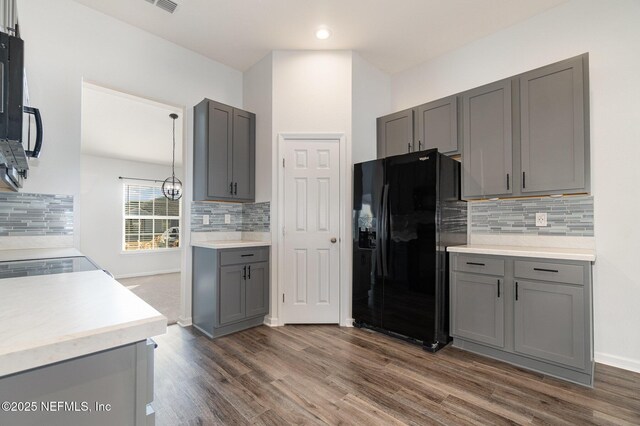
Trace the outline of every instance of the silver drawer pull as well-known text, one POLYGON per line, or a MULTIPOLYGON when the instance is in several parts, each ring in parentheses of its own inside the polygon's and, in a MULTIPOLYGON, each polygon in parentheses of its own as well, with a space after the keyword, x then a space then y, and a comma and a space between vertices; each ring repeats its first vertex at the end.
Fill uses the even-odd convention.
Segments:
POLYGON ((557 270, 548 269, 540 268, 532 268, 536 271, 552 272, 556 273, 560 272, 557 270))
POLYGON ((466 262, 467 265, 483 266, 487 266, 483 263, 469 262, 466 262))

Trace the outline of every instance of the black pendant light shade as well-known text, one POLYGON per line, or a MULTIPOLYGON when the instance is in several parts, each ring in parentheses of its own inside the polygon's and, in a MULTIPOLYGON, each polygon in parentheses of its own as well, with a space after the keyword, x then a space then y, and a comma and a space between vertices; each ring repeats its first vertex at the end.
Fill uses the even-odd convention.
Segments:
POLYGON ((163 183, 162 188, 163 195, 168 199, 173 201, 178 200, 182 197, 183 189, 182 183, 175 175, 175 121, 178 117, 178 115, 173 113, 169 115, 173 122, 173 146, 172 169, 172 176, 168 177, 163 183))

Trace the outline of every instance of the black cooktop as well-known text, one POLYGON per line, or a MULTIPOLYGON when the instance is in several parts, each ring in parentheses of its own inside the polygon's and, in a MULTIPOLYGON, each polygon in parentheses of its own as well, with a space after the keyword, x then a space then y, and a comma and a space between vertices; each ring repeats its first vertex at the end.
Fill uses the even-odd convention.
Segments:
POLYGON ((5 278, 45 275, 96 270, 100 269, 86 257, 79 256, 79 257, 52 258, 46 259, 34 259, 28 260, 0 262, 0 279, 5 278))

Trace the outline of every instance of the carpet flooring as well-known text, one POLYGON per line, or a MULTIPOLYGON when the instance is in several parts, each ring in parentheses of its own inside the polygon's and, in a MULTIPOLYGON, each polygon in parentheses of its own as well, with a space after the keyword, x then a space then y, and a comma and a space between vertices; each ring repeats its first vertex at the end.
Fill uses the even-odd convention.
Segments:
POLYGON ((118 279, 119 282, 161 313, 168 318, 168 324, 173 324, 177 322, 180 309, 180 289, 181 273, 171 273, 148 276, 118 279))

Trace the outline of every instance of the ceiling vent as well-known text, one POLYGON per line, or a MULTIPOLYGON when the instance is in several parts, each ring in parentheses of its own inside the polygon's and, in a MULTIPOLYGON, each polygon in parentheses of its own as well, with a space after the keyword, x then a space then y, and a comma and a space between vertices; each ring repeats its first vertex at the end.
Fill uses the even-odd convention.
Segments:
POLYGON ((150 4, 154 4, 160 8, 170 13, 174 13, 178 5, 178 4, 170 0, 144 0, 150 4))
POLYGON ((157 0, 156 6, 170 13, 174 13, 178 5, 178 4, 170 0, 157 0))

